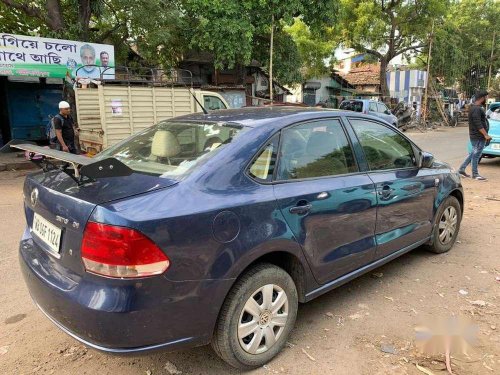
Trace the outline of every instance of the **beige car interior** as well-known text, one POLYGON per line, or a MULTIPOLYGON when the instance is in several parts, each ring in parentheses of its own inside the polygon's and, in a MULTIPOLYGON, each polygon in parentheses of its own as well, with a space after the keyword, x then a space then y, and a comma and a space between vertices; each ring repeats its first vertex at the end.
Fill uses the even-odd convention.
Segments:
POLYGON ((171 132, 167 130, 160 130, 155 133, 151 146, 151 154, 150 159, 156 161, 161 161, 165 158, 170 165, 170 158, 177 156, 181 152, 181 147, 179 142, 176 136, 171 132))

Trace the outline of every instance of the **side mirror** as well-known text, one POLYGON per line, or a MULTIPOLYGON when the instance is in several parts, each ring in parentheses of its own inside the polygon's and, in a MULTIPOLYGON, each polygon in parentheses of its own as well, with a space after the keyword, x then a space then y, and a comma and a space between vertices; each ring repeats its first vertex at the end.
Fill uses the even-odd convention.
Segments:
POLYGON ((390 115, 391 113, 391 111, 390 110, 386 110, 385 113, 385 114, 390 115))
POLYGON ((420 155, 419 168, 428 168, 432 167, 434 161, 434 157, 431 153, 423 151, 422 151, 420 155))

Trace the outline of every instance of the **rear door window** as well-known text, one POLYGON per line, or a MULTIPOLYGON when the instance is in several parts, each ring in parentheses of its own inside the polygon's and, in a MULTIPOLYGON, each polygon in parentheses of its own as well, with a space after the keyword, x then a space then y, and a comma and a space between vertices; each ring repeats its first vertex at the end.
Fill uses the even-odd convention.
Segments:
POLYGON ((377 105, 378 104, 374 102, 370 102, 369 105, 369 111, 374 112, 378 112, 377 105))
POLYGON ((277 180, 292 180, 319 177, 341 175, 358 171, 353 152, 339 120, 333 119, 319 121, 302 124, 282 130, 282 142, 277 176, 277 180))

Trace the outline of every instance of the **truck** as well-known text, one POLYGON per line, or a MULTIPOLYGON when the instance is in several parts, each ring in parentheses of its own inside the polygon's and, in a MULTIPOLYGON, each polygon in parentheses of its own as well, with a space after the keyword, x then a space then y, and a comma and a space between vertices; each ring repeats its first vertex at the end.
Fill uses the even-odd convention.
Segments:
POLYGON ((188 87, 163 86, 100 85, 92 88, 88 87, 75 88, 75 100, 78 119, 80 149, 90 155, 94 155, 130 136, 153 125, 160 121, 187 114, 204 111, 197 102, 200 102, 207 111, 230 108, 228 104, 222 96, 215 92, 199 90, 194 90, 188 87))

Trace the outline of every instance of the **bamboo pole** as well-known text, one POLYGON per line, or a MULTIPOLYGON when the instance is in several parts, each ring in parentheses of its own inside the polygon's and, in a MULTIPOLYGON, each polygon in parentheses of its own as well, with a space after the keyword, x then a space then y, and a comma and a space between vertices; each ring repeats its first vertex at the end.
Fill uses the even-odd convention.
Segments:
POLYGON ((493 33, 492 46, 490 60, 488 78, 488 82, 487 87, 489 91, 490 87, 491 80, 492 68, 494 52, 495 43, 496 31, 495 29, 493 33))
POLYGON ((430 67, 432 48, 434 24, 434 20, 433 19, 430 38, 429 47, 429 53, 427 65, 426 84, 425 86, 424 101, 422 108, 423 116, 423 121, 425 121, 427 116, 428 108, 428 102, 427 104, 428 98, 428 88, 430 79, 430 67))
POLYGON ((270 46, 270 54, 269 75, 269 86, 270 94, 269 92, 271 104, 273 104, 273 49, 274 29, 274 15, 272 15, 271 31, 270 46))

